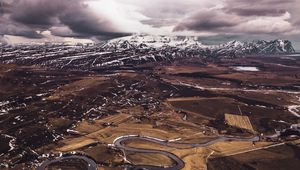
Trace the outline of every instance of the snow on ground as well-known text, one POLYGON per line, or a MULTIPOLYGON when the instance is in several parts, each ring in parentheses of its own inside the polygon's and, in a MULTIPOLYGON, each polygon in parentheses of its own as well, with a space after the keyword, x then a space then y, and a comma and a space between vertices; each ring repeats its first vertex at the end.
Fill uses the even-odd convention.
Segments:
POLYGON ((250 67, 238 66, 234 68, 234 70, 239 71, 251 71, 256 72, 254 71, 258 71, 260 70, 256 67, 250 67))
POLYGON ((9 101, 4 101, 0 102, 0 107, 3 106, 7 105, 8 103, 9 105, 9 101))
POLYGON ((296 116, 300 118, 300 113, 299 115, 300 111, 300 105, 290 105, 292 106, 288 106, 288 108, 289 112, 296 116))
POLYGON ((238 88, 221 88, 209 87, 205 87, 199 86, 195 84, 190 84, 178 81, 176 84, 185 86, 195 88, 202 90, 220 91, 236 91, 253 92, 261 92, 266 94, 271 93, 279 93, 296 94, 300 94, 300 92, 298 91, 279 90, 265 89, 245 89, 247 88, 242 89, 238 88))
POLYGON ((297 54, 290 54, 286 56, 288 56, 295 57, 293 56, 299 57, 300 55, 299 53, 295 53, 297 54))
POLYGON ((5 134, 3 134, 4 137, 10 139, 9 146, 10 147, 9 152, 13 150, 14 148, 15 150, 16 144, 15 146, 16 138, 15 137, 5 134))
MULTIPOLYGON (((289 112, 296 116, 296 117, 300 118, 300 105, 291 105, 287 107, 289 112)), ((300 97, 298 97, 298 101, 300 102, 300 97)))
POLYGON ((3 115, 8 114, 9 109, 4 107, 10 103, 9 101, 3 101, 1 102, 0 103, 0 115, 3 115))

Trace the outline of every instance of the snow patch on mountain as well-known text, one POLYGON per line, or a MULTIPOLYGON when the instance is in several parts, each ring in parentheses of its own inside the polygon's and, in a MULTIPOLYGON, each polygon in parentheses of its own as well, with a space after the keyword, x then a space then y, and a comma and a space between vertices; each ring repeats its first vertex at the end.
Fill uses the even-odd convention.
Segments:
POLYGON ((234 55, 257 54, 271 54, 290 53, 294 53, 295 51, 290 41, 286 40, 280 40, 266 41, 262 40, 250 42, 242 42, 234 40, 229 42, 217 45, 206 45, 200 42, 197 37, 168 36, 150 35, 133 35, 131 36, 123 37, 111 40, 106 43, 103 47, 111 49, 121 50, 124 49, 128 50, 131 49, 146 49, 153 48, 157 49, 169 47, 187 50, 197 50, 197 52, 201 52, 207 55, 230 55, 230 56, 234 55))
POLYGON ((193 37, 173 36, 169 36, 151 35, 147 35, 141 34, 143 35, 135 35, 118 38, 109 41, 105 46, 112 46, 110 45, 120 46, 119 44, 129 43, 132 47, 133 46, 137 47, 141 45, 144 47, 148 47, 157 48, 165 46, 176 47, 184 48, 192 45, 205 46, 202 43, 197 40, 197 37, 193 37))

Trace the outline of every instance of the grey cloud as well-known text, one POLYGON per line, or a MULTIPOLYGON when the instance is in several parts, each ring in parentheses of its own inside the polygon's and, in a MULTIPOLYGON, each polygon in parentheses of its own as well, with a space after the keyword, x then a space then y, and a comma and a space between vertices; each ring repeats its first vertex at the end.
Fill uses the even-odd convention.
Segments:
POLYGON ((288 12, 284 9, 273 9, 257 8, 230 8, 232 9, 228 9, 227 12, 234 13, 241 16, 278 16, 282 15, 286 12, 288 12))
POLYGON ((244 17, 273 17, 280 16, 286 13, 287 11, 290 15, 291 13, 291 18, 286 21, 290 22, 293 26, 298 28, 299 31, 300 27, 300 18, 298 14, 300 10, 299 0, 253 0, 249 1, 239 0, 226 0, 226 5, 225 5, 223 10, 226 12, 230 13, 234 13, 239 16, 244 17))
POLYGON ((0 31, 0 35, 9 35, 22 36, 30 38, 40 38, 44 37, 42 35, 37 33, 36 29, 33 29, 27 26, 14 22, 10 21, 9 19, 4 16, 0 16, 0 24, 1 22, 0 31))
POLYGON ((75 33, 67 26, 61 25, 59 26, 54 26, 50 28, 49 27, 49 31, 51 31, 51 34, 56 36, 65 37, 84 37, 85 35, 75 33))
POLYGON ((72 10, 69 10, 60 16, 59 17, 60 22, 65 25, 69 27, 76 35, 82 36, 93 37, 91 36, 100 37, 104 39, 107 39, 107 37, 112 38, 121 37, 127 35, 128 35, 128 33, 124 33, 118 32, 114 26, 113 25, 111 21, 102 16, 98 16, 90 12, 85 5, 81 4, 75 4, 71 6, 72 10), (73 10, 76 9, 78 10, 73 10))
POLYGON ((150 2, 146 0, 115 0, 121 3, 131 4, 138 7, 139 12, 145 16, 149 18, 149 19, 141 21, 142 24, 153 26, 151 27, 157 28, 167 26, 174 26, 186 16, 199 10, 213 7, 217 4, 224 0, 213 0, 215 1, 207 0, 151 0, 151 2, 150 2))
POLYGON ((3 35, 0 35, 0 43, 3 44, 7 44, 7 40, 5 39, 3 35))
POLYGON ((32 37, 37 38, 42 37, 34 31, 38 30, 42 30, 41 31, 50 29, 53 27, 65 27, 65 30, 54 30, 54 35, 62 36, 89 37, 95 36, 112 37, 117 37, 122 36, 127 34, 123 33, 119 33, 113 25, 111 21, 105 18, 105 16, 100 16, 95 14, 85 5, 83 0, 16 0, 12 0, 10 13, 9 14, 10 24, 1 26, 1 27, 5 27, 0 30, 2 34, 6 33, 7 34, 20 35, 32 38, 32 37), (21 28, 19 29, 14 28, 14 31, 7 31, 10 29, 16 25, 17 25, 21 28), (24 32, 19 30, 25 28, 29 31, 24 32))
POLYGON ((203 31, 220 31, 226 28, 229 28, 238 25, 240 21, 239 19, 233 16, 226 14, 221 11, 212 11, 206 10, 208 11, 202 11, 195 14, 185 19, 176 26, 173 31, 182 31, 186 30, 203 31))
POLYGON ((66 25, 72 30, 77 33, 81 33, 87 35, 100 35, 111 31, 109 30, 114 30, 113 26, 112 26, 110 21, 95 15, 86 9, 86 6, 85 6, 81 4, 74 4, 76 5, 72 5, 72 10, 67 11, 59 17, 61 23, 66 25))
POLYGON ((43 38, 44 36, 40 34, 39 34, 35 31, 27 28, 16 26, 18 25, 9 24, 11 25, 8 25, 4 28, 0 28, 0 31, 2 35, 6 35, 23 36, 29 38, 37 39, 38 38, 43 38))
MULTIPOLYGON (((105 0, 97 0, 100 2, 112 2, 113 5, 108 8, 114 7, 114 3, 118 3, 116 6, 129 10, 129 16, 123 17, 134 22, 127 21, 121 24, 121 18, 114 18, 112 13, 108 10, 100 11, 95 14, 96 6, 92 11, 90 7, 85 5, 88 0, 0 0, 0 35, 18 35, 33 38, 40 38, 43 36, 36 31, 41 31, 50 30, 52 34, 61 37, 71 37, 108 39, 127 35, 131 34, 123 31, 134 27, 130 25, 127 29, 126 24, 138 23, 145 25, 146 30, 150 32, 160 31, 159 28, 168 26, 173 28, 173 34, 182 31, 192 31, 196 33, 232 34, 238 35, 243 34, 247 35, 254 34, 270 34, 276 36, 295 31, 295 28, 300 29, 300 18, 298 15, 300 9, 299 0, 217 0, 151 0, 151 2, 139 0, 105 0), (292 17, 281 17, 289 13, 292 17)), ((141 30, 138 29, 131 32, 137 32, 141 30)), ((169 29, 165 27, 162 32, 169 29)), ((104 5, 111 3, 103 3, 104 5)))
POLYGON ((2 15, 10 12, 11 10, 11 4, 5 1, 2 1, 0 0, 0 15, 2 15))
POLYGON ((132 35, 132 33, 116 32, 107 32, 100 35, 96 36, 93 37, 99 40, 109 40, 114 38, 127 36, 132 35))
MULTIPOLYGON (((5 10, 7 11, 6 15, 0 15, 0 34, 5 35, 3 34, 18 36, 23 36, 29 38, 41 38, 45 37, 36 31, 42 31, 46 30, 54 24, 58 14, 62 3, 58 0, 46 1, 48 0, 7 0, 10 2, 5 6, 9 6, 9 10, 5 10)), ((67 0, 64 2, 69 1, 67 0)))
POLYGON ((76 0, 50 0, 52 1, 44 0, 23 0, 19 1, 15 1, 12 13, 11 14, 11 19, 20 23, 32 25, 36 25, 47 26, 52 25, 58 22, 58 17, 62 12, 68 8, 68 3, 74 2, 78 3, 78 1, 76 0))
POLYGON ((241 16, 277 16, 281 15, 290 10, 293 5, 296 5, 294 0, 253 0, 249 1, 239 0, 226 0, 225 2, 224 11, 231 13, 234 13, 241 16))
POLYGON ((179 22, 178 21, 177 19, 149 19, 147 20, 143 20, 140 22, 147 25, 151 25, 153 27, 158 28, 166 26, 171 26, 179 22))
MULTIPOLYGON (((294 0, 281 1, 277 0, 253 0, 249 1, 239 0, 225 0, 223 6, 218 8, 213 8, 209 10, 204 10, 202 8, 199 12, 189 16, 185 18, 175 26, 173 32, 188 30, 198 32, 211 32, 217 34, 273 34, 275 35, 286 34, 294 32, 298 29, 296 25, 299 23, 299 17, 295 16, 295 11, 297 5, 294 0)), ((299 31, 299 25, 298 28, 299 31)))
POLYGON ((139 0, 126 0, 128 1, 120 0, 116 0, 122 3, 126 2, 135 5, 142 7, 140 10, 144 15, 153 19, 161 19, 180 18, 186 14, 195 10, 199 9, 199 5, 197 4, 203 4, 197 0, 151 0, 151 4, 147 1, 139 0))
POLYGON ((72 37, 81 38, 85 38, 90 36, 93 40, 105 40, 114 38, 119 37, 131 35, 131 33, 115 32, 103 32, 91 35, 90 32, 89 32, 85 34, 81 33, 77 33, 71 30, 69 27, 65 26, 60 26, 56 27, 52 27, 49 29, 53 35, 61 37, 72 37))

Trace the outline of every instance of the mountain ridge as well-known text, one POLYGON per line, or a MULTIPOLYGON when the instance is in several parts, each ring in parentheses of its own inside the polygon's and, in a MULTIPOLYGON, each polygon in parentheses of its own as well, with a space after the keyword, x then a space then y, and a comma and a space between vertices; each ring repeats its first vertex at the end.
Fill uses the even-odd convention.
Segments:
POLYGON ((170 62, 183 59, 204 58, 216 59, 223 58, 232 58, 250 55, 271 55, 296 53, 291 42, 287 40, 276 40, 268 41, 262 40, 250 42, 242 42, 234 40, 229 42, 217 45, 206 45, 200 42, 194 37, 178 37, 156 36, 147 36, 141 35, 139 36, 132 36, 114 39, 102 44, 81 44, 75 45, 49 44, 39 45, 1 46, 0 57, 0 63, 4 63, 8 64, 13 63, 23 65, 34 65, 45 66, 51 68, 88 70, 93 69, 125 66, 129 66, 155 62, 170 62))
POLYGON ((199 41, 198 41, 196 37, 172 36, 162 36, 154 35, 156 36, 148 35, 133 35, 131 36, 123 37, 111 40, 104 44, 104 48, 110 47, 111 48, 113 47, 119 49, 126 49, 139 48, 139 46, 143 46, 143 48, 161 48, 165 46, 173 47, 181 49, 190 50, 196 50, 211 51, 211 54, 220 53, 220 55, 229 54, 233 53, 237 55, 250 54, 271 54, 290 53, 294 53, 295 49, 293 48, 292 43, 288 40, 284 40, 278 39, 269 41, 261 40, 254 41, 250 42, 243 42, 235 40, 230 41, 226 43, 224 43, 217 45, 206 45, 199 41))

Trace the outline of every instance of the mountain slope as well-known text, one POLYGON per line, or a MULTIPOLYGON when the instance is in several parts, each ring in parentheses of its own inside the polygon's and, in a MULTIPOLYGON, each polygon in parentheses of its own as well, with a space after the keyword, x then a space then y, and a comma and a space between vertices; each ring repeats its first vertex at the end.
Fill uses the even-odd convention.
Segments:
POLYGON ((199 41, 194 37, 163 36, 137 35, 125 37, 111 40, 103 46, 107 49, 116 49, 120 50, 129 49, 151 48, 160 49, 164 47, 170 47, 179 49, 183 49, 188 51, 192 50, 201 51, 202 55, 209 56, 233 55, 258 54, 270 54, 291 53, 295 52, 291 42, 287 40, 281 40, 265 41, 263 40, 259 41, 247 42, 231 41, 223 44, 217 45, 205 45, 199 41))
POLYGON ((206 45, 198 41, 193 37, 187 37, 138 35, 125 37, 111 40, 101 45, 68 45, 56 44, 34 45, 29 45, 11 46, 7 45, 2 47, 0 52, 0 63, 13 63, 23 65, 36 65, 45 66, 50 68, 71 69, 83 69, 87 70, 97 68, 117 67, 127 65, 137 65, 150 62, 171 61, 178 59, 186 58, 189 59, 194 57, 203 58, 209 57, 213 59, 215 58, 230 57, 236 57, 248 55, 255 55, 286 54, 295 52, 291 42, 287 40, 282 40, 246 42, 232 41, 223 44, 215 45, 206 45))

